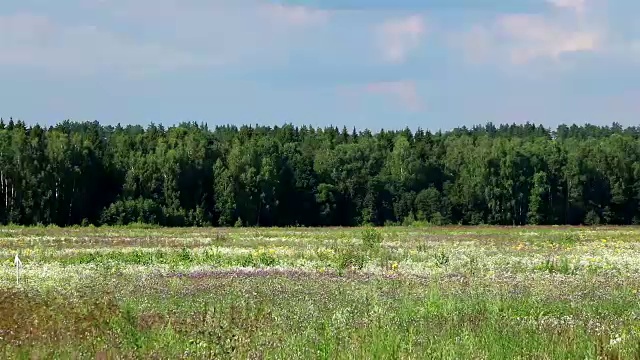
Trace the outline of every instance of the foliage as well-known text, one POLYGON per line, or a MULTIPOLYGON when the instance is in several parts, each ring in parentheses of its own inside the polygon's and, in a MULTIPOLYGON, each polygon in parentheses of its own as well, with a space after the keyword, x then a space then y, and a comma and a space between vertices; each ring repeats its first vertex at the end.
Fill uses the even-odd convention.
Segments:
POLYGON ((365 227, 362 233, 362 239, 363 245, 365 250, 373 252, 379 251, 383 241, 383 236, 381 232, 372 227, 365 227))
POLYGON ((450 256, 444 251, 439 251, 433 255, 434 259, 436 265, 442 267, 442 266, 446 266, 450 261, 450 256))
POLYGON ((579 269, 579 265, 571 262, 571 260, 566 257, 561 257, 559 260, 555 258, 545 260, 544 262, 534 267, 535 270, 545 271, 551 273, 559 273, 565 275, 575 275, 579 269))
POLYGON ((359 247, 352 244, 343 244, 345 245, 338 246, 333 249, 336 255, 336 260, 335 264, 338 271, 340 275, 343 275, 345 270, 360 270, 364 267, 367 260, 367 254, 359 247))
POLYGON ((305 126, 218 126, 213 130, 202 124, 185 123, 167 128, 160 125, 103 126, 96 122, 78 123, 67 121, 48 128, 11 121, 0 121, 0 224, 39 225, 122 225, 142 223, 166 226, 341 226, 398 224, 465 225, 585 224, 589 225, 638 223, 640 218, 640 129, 636 127, 606 126, 560 126, 553 131, 533 124, 463 127, 448 132, 410 131, 349 131, 335 127, 317 128, 305 126))

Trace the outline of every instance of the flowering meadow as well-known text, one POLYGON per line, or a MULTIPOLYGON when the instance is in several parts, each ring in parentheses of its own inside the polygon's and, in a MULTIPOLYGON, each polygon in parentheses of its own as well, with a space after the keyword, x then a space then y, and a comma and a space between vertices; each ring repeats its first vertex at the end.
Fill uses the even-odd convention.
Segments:
POLYGON ((0 227, 0 356, 5 359, 24 358, 143 358, 174 359, 193 358, 416 359, 607 359, 640 358, 640 228, 632 227, 479 227, 295 228, 186 228, 102 227, 98 228, 0 227), (17 283, 14 254, 22 259, 23 268, 17 283))

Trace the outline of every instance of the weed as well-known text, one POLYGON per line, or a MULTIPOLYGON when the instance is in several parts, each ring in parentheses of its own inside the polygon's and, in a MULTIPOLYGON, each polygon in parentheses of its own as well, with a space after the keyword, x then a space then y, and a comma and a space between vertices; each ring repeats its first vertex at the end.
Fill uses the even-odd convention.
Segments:
POLYGON ((549 244, 556 245, 566 247, 570 247, 576 245, 580 240, 579 235, 573 232, 565 232, 551 236, 548 240, 549 244))
POLYGON ((362 240, 364 248, 367 251, 374 253, 378 252, 380 250, 383 240, 383 236, 381 232, 376 229, 372 227, 366 226, 362 232, 362 240))
POLYGON ((443 250, 440 251, 435 253, 433 256, 436 266, 443 267, 450 263, 450 256, 443 250))
POLYGON ((562 256, 559 261, 555 258, 551 258, 546 260, 542 263, 535 266, 534 269, 540 271, 544 271, 550 273, 557 273, 565 275, 575 275, 579 271, 580 267, 577 263, 572 263, 566 256, 562 256))
POLYGON ((344 245, 334 246, 335 258, 335 264, 339 274, 343 275, 345 270, 361 270, 364 266, 367 260, 367 254, 358 247, 352 244, 342 244, 344 245))

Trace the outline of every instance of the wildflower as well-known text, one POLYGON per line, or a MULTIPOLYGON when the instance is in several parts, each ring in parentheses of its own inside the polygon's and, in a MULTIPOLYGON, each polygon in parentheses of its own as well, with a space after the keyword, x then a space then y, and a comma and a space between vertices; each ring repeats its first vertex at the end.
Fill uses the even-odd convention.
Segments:
POLYGON ((616 336, 611 339, 610 340, 610 346, 613 346, 618 344, 622 342, 622 337, 618 335, 619 336, 616 336))
POLYGON ((393 262, 391 267, 394 271, 398 269, 398 264, 397 262, 393 262))

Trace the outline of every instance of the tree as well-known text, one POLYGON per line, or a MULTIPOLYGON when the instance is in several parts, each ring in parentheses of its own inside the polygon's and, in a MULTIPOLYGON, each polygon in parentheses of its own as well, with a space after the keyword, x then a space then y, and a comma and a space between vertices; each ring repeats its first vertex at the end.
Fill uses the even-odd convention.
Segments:
POLYGON ((126 224, 132 222, 148 222, 168 226, 242 225, 279 226, 302 225, 350 226, 362 224, 411 223, 416 219, 433 223, 490 224, 640 224, 640 127, 560 125, 554 132, 531 123, 464 127, 445 132, 383 130, 376 133, 334 126, 323 128, 285 126, 218 126, 212 129, 203 124, 183 123, 166 128, 161 125, 104 126, 94 121, 81 123, 68 121, 46 128, 10 118, 6 123, 0 121, 0 222, 22 224, 126 224))

